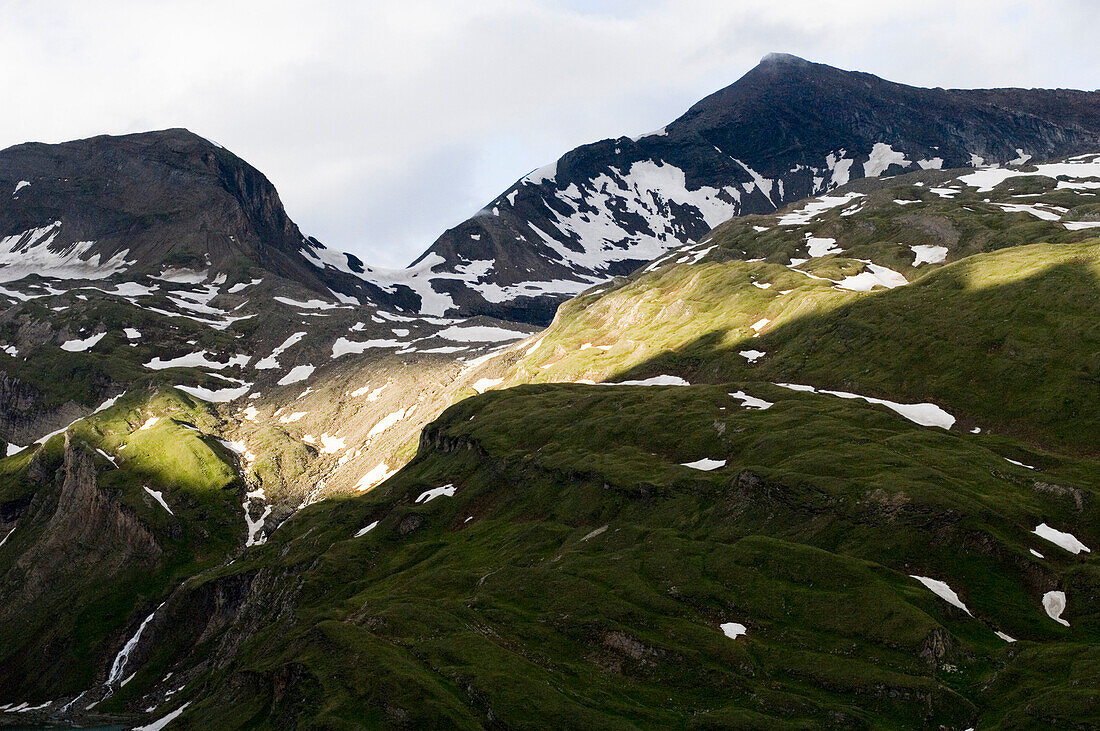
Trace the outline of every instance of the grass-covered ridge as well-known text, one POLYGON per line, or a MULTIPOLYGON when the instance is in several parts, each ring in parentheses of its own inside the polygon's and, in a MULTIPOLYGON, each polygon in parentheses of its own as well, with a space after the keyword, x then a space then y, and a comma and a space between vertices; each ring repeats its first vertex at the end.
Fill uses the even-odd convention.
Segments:
POLYGON ((1094 387, 1100 375, 1100 323, 1094 315, 1100 305, 1100 243, 1066 245, 1036 244, 976 255, 932 271, 903 288, 865 293, 845 292, 764 261, 670 266, 641 276, 604 295, 583 297, 568 304, 539 346, 517 365, 515 381, 603 380, 666 372, 715 383, 746 378, 799 382, 901 401, 933 401, 956 413, 963 425, 1015 434, 1037 444, 1094 454, 1100 449, 1100 392, 1094 387), (752 362, 740 353, 750 350, 767 353, 752 362), (770 282, 768 290, 752 286, 753 281, 770 282), (758 334, 751 326, 766 319, 758 334))
POLYGON ((493 393, 455 405, 425 432, 420 455, 402 474, 363 498, 312 505, 243 562, 208 580, 229 585, 250 576, 295 575, 301 580, 293 618, 253 635, 227 670, 200 683, 211 692, 178 721, 183 729, 215 722, 230 726, 287 722, 339 727, 358 723, 535 726, 901 726, 1066 722, 1083 718, 1081 690, 1097 667, 1091 648, 1100 631, 1093 597, 1100 582, 1094 558, 1066 553, 1029 532, 1040 519, 1096 544, 1096 464, 1067 458, 1049 461, 1039 475, 1003 460, 1021 447, 1006 440, 917 426, 888 411, 865 404, 751 382, 726 385, 657 388, 544 385, 493 393), (1040 596, 1054 587, 1067 591, 1069 629, 1044 615, 1040 596), (966 604, 973 617, 937 598, 908 574, 945 580, 966 604), (728 392, 735 388, 775 403, 767 411, 746 410, 728 392), (1043 688, 1048 702, 1040 708, 1013 694, 1028 684, 1043 688), (680 465, 704 457, 727 460, 725 467, 706 473, 680 465), (416 503, 423 491, 449 484, 456 494, 416 503), (725 622, 743 623, 748 634, 732 641, 718 627, 725 622), (291 677, 297 706, 274 689, 291 677), (989 683, 1007 674, 1017 679, 1009 688, 989 683), (1063 662, 1053 683, 1045 668, 1063 662), (995 630, 1019 640, 1007 644, 995 630))

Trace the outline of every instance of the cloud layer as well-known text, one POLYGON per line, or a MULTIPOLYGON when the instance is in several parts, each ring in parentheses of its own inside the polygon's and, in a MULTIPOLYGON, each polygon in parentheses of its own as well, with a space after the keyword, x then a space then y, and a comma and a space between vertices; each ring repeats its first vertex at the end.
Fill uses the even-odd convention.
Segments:
POLYGON ((183 125, 230 148, 267 174, 279 189, 290 214, 306 232, 381 266, 405 266, 440 233, 467 217, 524 173, 587 141, 652 130, 677 117, 696 100, 736 80, 769 51, 783 51, 844 68, 864 70, 897 81, 926 86, 1028 86, 1094 88, 1100 75, 1100 49, 1091 35, 1100 24, 1100 4, 1085 2, 923 2, 733 2, 729 0, 597 1, 502 0, 367 2, 73 2, 0 2, 0 86, 6 109, 0 117, 0 148, 27 140, 54 141, 183 125))

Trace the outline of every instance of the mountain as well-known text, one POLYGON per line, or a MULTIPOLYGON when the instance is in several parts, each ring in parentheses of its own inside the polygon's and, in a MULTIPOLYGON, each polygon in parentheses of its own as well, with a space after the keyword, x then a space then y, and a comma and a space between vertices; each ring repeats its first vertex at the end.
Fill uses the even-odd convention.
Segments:
POLYGON ((579 147, 547 166, 527 174, 468 220, 445 232, 413 265, 409 277, 435 292, 421 306, 428 314, 486 314, 545 325, 561 301, 594 285, 625 274, 670 249, 701 238, 709 229, 733 215, 769 213, 793 201, 825 192, 858 178, 886 176, 923 168, 952 168, 985 164, 1015 164, 1094 151, 1100 138, 1100 92, 1013 89, 981 90, 925 89, 889 82, 865 73, 846 71, 774 53, 736 82, 700 101, 674 122, 648 135, 604 140, 579 147))
MULTIPOLYGON (((245 281, 243 270, 252 265, 300 284, 308 290, 331 298, 330 288, 396 303, 402 301, 357 278, 313 263, 324 246, 304 236, 286 214, 276 190, 263 174, 230 152, 184 129, 118 136, 102 136, 55 145, 28 143, 0 151, 0 188, 11 193, 0 197, 0 281, 7 282, 34 275, 65 280, 93 280, 115 275, 157 275, 171 268, 199 270, 228 275, 230 285, 245 281)), ((337 256, 347 269, 361 266, 354 257, 337 256)))
POLYGON ((865 179, 774 213, 737 217, 631 275, 564 304, 550 328, 463 365, 411 354, 342 356, 296 383, 235 403, 207 403, 165 383, 135 389, 59 434, 0 462, 0 607, 0 686, 13 722, 172 723, 173 727, 669 726, 690 718, 705 726, 1006 727, 1096 725, 1098 481, 1095 307, 1100 306, 1100 155, 1013 169, 924 170, 889 179, 865 179), (363 454, 405 418, 361 413, 373 397, 430 420, 397 465, 363 454), (319 482, 346 486, 316 500, 319 482))
MULTIPOLYGON (((0 200, 6 238, 0 326, 0 481, 0 724, 193 728, 526 727, 1096 727, 1100 575, 1097 562, 1100 256, 1100 144, 1089 154, 948 169, 978 138, 944 127, 943 165, 888 166, 777 209, 741 184, 741 203, 760 200, 761 211, 736 210, 639 266, 542 312, 554 320, 543 330, 519 321, 457 315, 425 260, 406 272, 379 271, 299 233, 263 176, 217 145, 180 130, 12 150, 12 201, 0 200), (47 236, 27 233, 61 220, 47 236)), ((998 113, 1053 120, 1032 134, 1084 148, 1083 93, 988 92, 1020 103, 998 113), (1061 118, 1030 98, 1066 107, 1061 118)), ((751 72, 759 96, 782 97, 805 62, 776 57, 751 72)), ((810 66, 813 75, 864 79, 866 115, 890 118, 874 78, 810 66)), ((862 139, 842 125, 825 148, 852 151, 862 139)), ((515 192, 556 189, 558 175, 515 192)), ((672 130, 637 145, 682 139, 672 130)), ((610 197, 596 211, 624 215, 610 197)))

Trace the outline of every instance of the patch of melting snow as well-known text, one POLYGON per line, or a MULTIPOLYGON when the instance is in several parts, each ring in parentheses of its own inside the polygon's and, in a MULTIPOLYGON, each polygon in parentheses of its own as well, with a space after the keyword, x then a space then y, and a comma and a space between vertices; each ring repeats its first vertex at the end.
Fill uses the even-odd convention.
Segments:
POLYGON ((380 521, 376 520, 360 529, 355 533, 353 537, 357 538, 362 536, 369 532, 378 525, 380 521))
POLYGON ((1035 556, 1041 559, 1045 559, 1045 556, 1036 550, 1034 549, 1029 549, 1030 553, 1035 556))
POLYGON ((930 403, 904 404, 876 398, 845 392, 827 390, 823 389, 819 390, 812 386, 787 383, 775 383, 777 385, 791 390, 831 395, 846 399, 861 399, 872 404, 883 405, 909 420, 923 426, 934 426, 949 430, 955 422, 955 418, 940 407, 930 403))
POLYGON ((83 352, 89 350, 101 340, 106 334, 105 332, 93 335, 85 339, 76 339, 68 340, 61 344, 61 349, 70 352, 83 352))
POLYGON ((835 284, 836 288, 852 291, 868 292, 878 285, 890 289, 908 284, 908 282, 902 274, 886 267, 867 262, 863 271, 858 274, 846 277, 835 284))
POLYGON ((1028 465, 1022 462, 1018 461, 1005 457, 1003 459, 1008 462, 1017 466, 1023 467, 1030 470, 1036 470, 1035 466, 1028 465))
POLYGON ((160 421, 160 417, 156 416, 152 416, 147 419, 137 430, 140 431, 148 430, 152 428, 160 421))
POLYGON ((339 308, 342 305, 317 299, 311 299, 304 301, 299 301, 287 297, 275 296, 271 299, 286 305, 303 309, 308 309, 327 310, 339 308))
POLYGON ((1051 221, 1058 221, 1061 217, 1064 210, 1060 212, 1043 207, 1039 204, 1020 204, 996 203, 994 204, 1006 212, 1012 213, 1019 212, 1027 213, 1042 220, 1051 221))
POLYGON ((133 731, 161 731, 170 723, 183 713, 186 708, 191 704, 187 702, 177 709, 158 720, 150 724, 134 728, 133 731))
POLYGON ((944 262, 949 251, 946 247, 935 245, 912 245, 909 247, 914 254, 915 258, 912 266, 917 267, 923 263, 936 264, 944 262))
POLYGON ((272 511, 272 505, 265 505, 260 518, 254 521, 251 516, 251 499, 247 499, 242 505, 248 533, 245 546, 261 545, 266 542, 266 536, 263 530, 265 522, 272 511))
POLYGON ((471 386, 475 391, 480 394, 493 387, 498 385, 503 382, 504 378, 497 378, 493 379, 489 378, 481 378, 471 386))
POLYGON ((320 439, 322 454, 335 454, 346 447, 346 439, 323 433, 320 439))
POLYGON ((1051 527, 1044 522, 1039 524, 1032 532, 1042 538, 1062 548, 1067 551, 1076 555, 1082 552, 1089 553, 1091 550, 1073 535, 1067 532, 1060 531, 1051 527))
POLYGON ((843 253, 844 250, 836 245, 836 239, 824 237, 817 237, 807 234, 806 239, 806 247, 810 258, 822 257, 828 255, 843 253))
POLYGON ((313 365, 307 364, 295 366, 277 382, 277 385, 284 386, 303 381, 311 376, 315 369, 313 365))
POLYGON ((1017 640, 1006 634, 1000 631, 995 631, 996 636, 1008 643, 1013 643, 1017 640))
POLYGON ((742 391, 738 391, 729 394, 730 396, 740 400, 743 407, 748 409, 763 410, 770 408, 775 403, 749 395, 742 391))
POLYGON ((967 614, 972 616, 970 611, 961 600, 958 596, 945 582, 930 578, 916 575, 909 575, 913 578, 917 580, 927 588, 948 603, 966 612, 967 614))
MULTIPOLYGON (((821 196, 808 202, 803 208, 781 216, 778 223, 782 226, 789 226, 802 225, 808 223, 816 216, 833 208, 844 205, 857 198, 864 197, 859 193, 849 193, 843 196, 821 196)), ((767 227, 753 227, 760 231, 767 230, 767 227)))
POLYGON ((1067 599, 1065 593, 1061 591, 1050 591, 1045 593, 1042 599, 1043 606, 1047 614, 1050 618, 1063 625, 1069 628, 1070 624, 1067 620, 1062 619, 1061 616, 1065 610, 1067 603, 1067 599))
POLYGON ((437 497, 444 496, 454 496, 456 489, 453 484, 448 484, 443 486, 427 490, 422 493, 416 498, 415 503, 425 503, 429 502, 437 497))
POLYGON ((291 414, 279 417, 279 422, 285 424, 293 423, 301 419, 306 416, 310 412, 295 412, 291 414))
POLYGON ((208 271, 202 271, 179 268, 168 268, 163 270, 160 274, 151 276, 152 279, 183 284, 197 284, 206 281, 208 275, 208 271))
POLYGON ((520 332, 499 327, 485 326, 450 326, 436 333, 436 337, 459 342, 497 342, 528 337, 528 333, 520 332))
POLYGON ((234 400, 246 394, 251 389, 251 384, 235 388, 229 388, 217 390, 213 390, 203 387, 197 387, 181 385, 176 385, 177 389, 201 400, 213 403, 226 403, 234 400))
POLYGON ((746 626, 740 623, 732 622, 728 622, 720 624, 720 628, 726 637, 733 639, 747 634, 747 630, 746 626))
POLYGON ((248 282, 242 282, 232 285, 227 291, 231 294, 236 294, 251 286, 257 285, 262 282, 262 278, 258 279, 254 279, 248 282))
POLYGON ((702 471, 712 471, 724 467, 728 461, 724 460, 718 460, 707 458, 703 458, 692 462, 680 464, 683 466, 702 471))
POLYGON ((164 499, 162 491, 157 491, 153 490, 147 486, 143 486, 144 491, 154 498, 168 513, 174 515, 174 513, 164 499))
POLYGON ((1034 166, 1036 170, 1030 172, 1000 168, 983 169, 970 174, 961 176, 958 180, 968 186, 977 188, 979 193, 990 192, 999 184, 1010 178, 1036 175, 1054 178, 1064 177, 1077 180, 1100 177, 1100 157, 1094 157, 1088 160, 1082 159, 1034 166))
POLYGON ((1074 231, 1100 227, 1100 221, 1088 221, 1086 222, 1063 222, 1063 225, 1067 230, 1074 231))
POLYGON ((879 142, 874 144, 868 160, 863 164, 865 177, 878 177, 892 165, 898 165, 902 167, 909 167, 913 162, 908 160, 903 152, 893 150, 892 146, 885 143, 879 142))
MULTIPOLYGON (((249 449, 245 441, 231 441, 217 437, 218 442, 241 459, 242 465, 246 470, 256 461, 257 455, 249 449)), ((264 498, 262 487, 258 492, 252 493, 248 493, 246 497, 258 496, 264 498)))
POLYGON ((390 470, 387 464, 383 462, 367 473, 359 480, 355 487, 356 491, 366 491, 371 489, 397 473, 397 469, 390 470))
POLYGON ((227 362, 219 362, 207 358, 208 350, 201 351, 166 360, 162 360, 159 356, 142 365, 146 368, 154 370, 160 370, 177 367, 198 367, 219 370, 236 366, 244 367, 252 357, 244 354, 232 356, 227 362))
POLYGON ((390 413, 371 428, 367 435, 368 440, 377 435, 404 419, 407 413, 413 409, 409 409, 405 409, 390 413))
POLYGON ((307 333, 305 332, 295 332, 284 340, 281 344, 274 349, 270 355, 258 361, 253 367, 257 369, 274 369, 280 367, 277 358, 286 350, 301 341, 307 333))
POLYGON ((81 241, 70 244, 58 252, 50 248, 62 229, 62 222, 57 220, 47 225, 0 238, 0 282, 13 282, 32 275, 62 279, 103 279, 123 270, 127 266, 137 262, 124 260, 129 250, 120 251, 105 261, 100 254, 90 254, 95 241, 81 241))
POLYGON ((739 351, 739 355, 745 358, 750 363, 752 363, 766 355, 764 351, 755 350, 749 349, 751 350, 739 351))
POLYGON ((768 318, 762 318, 750 326, 757 334, 758 334, 772 321, 768 318))
POLYGON ((631 380, 613 383, 602 383, 599 385, 614 386, 622 385, 635 386, 688 386, 691 384, 681 377, 669 375, 661 375, 639 380, 631 380))
POLYGON ((343 337, 339 337, 332 346, 332 358, 334 359, 347 354, 361 354, 369 349, 394 348, 400 348, 407 344, 400 341, 391 339, 371 339, 364 341, 353 341, 343 337))

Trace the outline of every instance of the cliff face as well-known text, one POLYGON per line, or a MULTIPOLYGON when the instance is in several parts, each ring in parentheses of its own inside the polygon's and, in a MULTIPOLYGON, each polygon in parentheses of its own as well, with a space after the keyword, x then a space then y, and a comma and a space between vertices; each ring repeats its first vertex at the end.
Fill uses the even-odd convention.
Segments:
POLYGON ((66 436, 59 463, 54 463, 43 453, 35 457, 28 476, 38 487, 33 496, 9 504, 5 530, 13 530, 9 543, 20 553, 0 578, 0 620, 6 637, 19 639, 20 652, 10 653, 0 665, 0 683, 13 688, 40 688, 54 680, 63 687, 71 683, 73 648, 84 640, 69 633, 63 623, 52 623, 56 614, 72 612, 73 606, 117 584, 121 578, 134 572, 152 572, 157 568, 164 550, 153 533, 130 508, 120 502, 117 492, 101 488, 92 451, 66 436))

